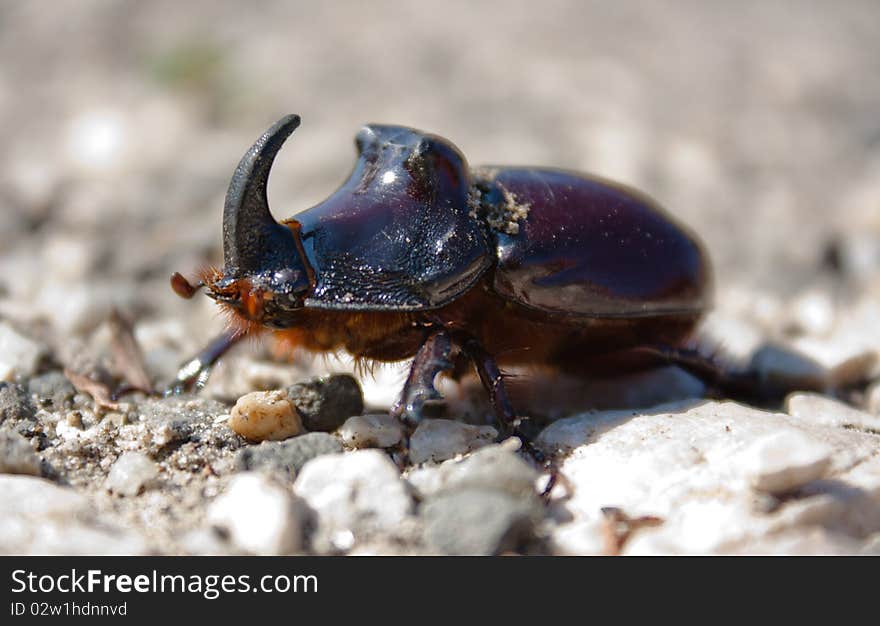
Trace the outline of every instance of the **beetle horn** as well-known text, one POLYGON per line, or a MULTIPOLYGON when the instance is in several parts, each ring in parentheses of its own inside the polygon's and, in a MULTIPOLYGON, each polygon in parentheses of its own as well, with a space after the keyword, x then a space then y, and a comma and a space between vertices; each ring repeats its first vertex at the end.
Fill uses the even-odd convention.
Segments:
POLYGON ((294 245, 289 229, 276 222, 270 213, 267 197, 267 183, 270 170, 277 154, 284 142, 300 123, 300 116, 291 114, 280 119, 260 137, 241 159, 231 180, 226 196, 223 217, 223 238, 225 273, 232 274, 260 271, 270 257, 278 258, 293 250, 294 245))

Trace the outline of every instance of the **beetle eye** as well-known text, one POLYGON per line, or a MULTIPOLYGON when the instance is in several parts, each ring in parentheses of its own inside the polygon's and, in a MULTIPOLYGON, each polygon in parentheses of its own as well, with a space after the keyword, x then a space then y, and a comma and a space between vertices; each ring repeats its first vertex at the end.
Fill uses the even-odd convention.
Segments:
POLYGON ((311 288, 308 277, 304 271, 294 268, 283 268, 272 273, 271 278, 267 287, 277 294, 288 294, 298 297, 307 292, 311 288))

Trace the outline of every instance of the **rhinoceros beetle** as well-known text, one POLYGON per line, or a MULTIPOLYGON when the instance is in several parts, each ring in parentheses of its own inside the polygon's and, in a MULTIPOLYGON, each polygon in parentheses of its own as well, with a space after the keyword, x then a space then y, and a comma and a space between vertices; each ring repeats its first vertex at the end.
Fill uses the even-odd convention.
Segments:
POLYGON ((411 369, 393 413, 410 424, 420 421, 425 403, 439 397, 433 382, 440 372, 462 372, 462 364, 473 363, 492 402, 503 435, 526 434, 506 394, 501 366, 554 366, 585 375, 607 374, 673 362, 728 393, 755 391, 759 382, 751 372, 721 368, 713 359, 685 345, 711 300, 710 265, 699 240, 646 196, 630 188, 594 177, 560 170, 525 167, 470 167, 455 145, 437 136, 401 126, 367 125, 356 136, 358 159, 348 180, 325 201, 280 223, 271 216, 266 196, 268 174, 281 145, 300 123, 300 117, 288 114, 263 134, 241 159, 229 185, 223 213, 224 268, 206 271, 195 286, 176 273, 171 286, 185 298, 204 285, 212 298, 234 313, 234 325, 182 368, 172 388, 178 391, 204 382, 212 364, 241 336, 267 328, 288 345, 318 353, 343 350, 360 359, 390 362, 412 358, 411 369))

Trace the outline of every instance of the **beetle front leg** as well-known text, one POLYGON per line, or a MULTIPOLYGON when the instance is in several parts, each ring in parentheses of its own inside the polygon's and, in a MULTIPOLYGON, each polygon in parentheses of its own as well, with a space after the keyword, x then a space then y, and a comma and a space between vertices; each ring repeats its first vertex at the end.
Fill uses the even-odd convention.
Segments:
POLYGON ((437 375, 452 368, 453 364, 450 358, 452 350, 452 341, 447 331, 441 330, 430 335, 417 352, 413 360, 410 370, 399 399, 392 409, 391 414, 404 422, 414 426, 421 422, 423 409, 426 402, 442 398, 434 385, 434 381, 437 375))
POLYGON ((245 335, 232 330, 228 330, 216 337, 194 357, 182 365, 174 379, 165 392, 166 396, 179 394, 194 389, 201 389, 206 384, 215 363, 245 335))

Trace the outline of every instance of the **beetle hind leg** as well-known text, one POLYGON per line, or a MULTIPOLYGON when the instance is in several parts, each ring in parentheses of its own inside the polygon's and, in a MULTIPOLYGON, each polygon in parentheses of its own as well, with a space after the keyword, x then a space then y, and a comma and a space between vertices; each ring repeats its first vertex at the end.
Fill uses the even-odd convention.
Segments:
POLYGON ((797 361, 803 371, 798 373, 781 371, 765 370, 754 362, 738 363, 720 353, 707 353, 697 348, 691 348, 652 345, 640 347, 639 351, 652 355, 660 362, 675 365, 696 377, 722 397, 754 404, 769 406, 781 404, 789 393, 796 391, 828 391, 828 372, 805 357, 792 353, 785 353, 797 361))

